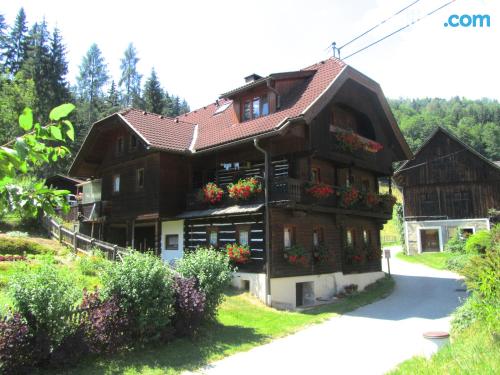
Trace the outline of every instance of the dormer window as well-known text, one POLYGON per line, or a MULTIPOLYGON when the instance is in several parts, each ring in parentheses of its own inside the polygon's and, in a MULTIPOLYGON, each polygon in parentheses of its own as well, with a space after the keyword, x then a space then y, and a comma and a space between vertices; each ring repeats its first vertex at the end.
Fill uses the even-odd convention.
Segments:
POLYGON ((269 114, 269 104, 267 95, 262 96, 257 96, 243 99, 242 121, 246 121, 254 119, 260 117, 265 116, 269 114))

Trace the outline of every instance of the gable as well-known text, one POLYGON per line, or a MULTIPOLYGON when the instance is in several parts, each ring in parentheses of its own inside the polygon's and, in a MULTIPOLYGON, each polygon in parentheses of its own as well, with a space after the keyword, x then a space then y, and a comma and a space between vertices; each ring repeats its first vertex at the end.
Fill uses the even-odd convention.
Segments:
POLYGON ((500 168, 464 143, 452 134, 442 128, 438 128, 424 143, 415 154, 414 158, 405 163, 396 171, 395 176, 396 181, 402 186, 414 186, 437 183, 442 184, 476 182, 500 181, 500 168))

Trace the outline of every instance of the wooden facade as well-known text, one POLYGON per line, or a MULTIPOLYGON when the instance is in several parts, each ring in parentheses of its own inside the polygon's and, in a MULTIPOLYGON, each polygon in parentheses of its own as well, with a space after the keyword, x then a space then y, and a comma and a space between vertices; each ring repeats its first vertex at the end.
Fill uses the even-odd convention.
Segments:
MULTIPOLYGON (((296 277, 340 273, 349 274, 381 271, 380 228, 392 215, 391 206, 388 210, 359 204, 344 206, 341 192, 353 187, 364 196, 379 193, 379 180, 392 177, 392 162, 408 158, 407 146, 399 133, 377 86, 367 81, 366 76, 344 80, 331 90, 333 94, 316 101, 307 114, 295 119, 279 132, 196 152, 172 152, 148 146, 128 123, 116 116, 106 119, 90 133, 72 170, 73 174, 102 179, 102 200, 107 208, 99 222, 105 240, 141 249, 152 248, 159 254, 165 250, 161 227, 163 223, 183 220, 183 251, 193 251, 199 246, 213 245, 222 248, 229 243, 238 242, 240 230, 248 231, 248 245, 251 251, 250 263, 239 266, 241 272, 261 274, 267 271, 271 278, 296 277), (263 192, 243 202, 225 198, 215 205, 199 200, 200 190, 210 181, 222 188, 245 177, 257 177, 269 193, 269 205, 265 206, 263 192), (301 245, 308 260, 302 265, 291 264, 285 257, 284 231, 293 228, 293 245, 301 245), (347 132, 360 142, 378 145, 379 149, 369 152, 364 147, 352 149, 339 143, 338 132, 347 132), (313 196, 307 190, 312 184, 324 184, 332 187, 335 193, 324 200, 313 196), (320 259, 315 258, 314 253, 318 246, 315 241, 326 249, 327 255, 320 259), (238 206, 255 205, 259 209, 250 213, 237 212, 238 206), (236 206, 233 214, 219 214, 213 209, 236 206), (265 165, 264 155, 253 143, 259 137, 259 146, 269 154, 269 165, 265 165), (264 184, 266 170, 269 175, 269 185, 264 184), (266 232, 269 228, 269 243, 266 249, 266 232), (120 177, 117 191, 116 176, 120 177), (271 255, 267 260, 266 251, 271 255)), ((241 119, 244 99, 258 95, 268 101, 270 114, 297 103, 312 73, 298 73, 269 86, 264 82, 250 91, 231 93, 232 105, 229 109, 236 122, 233 126, 247 126, 241 119)))
POLYGON ((498 209, 500 205, 500 168, 490 161, 480 155, 444 129, 439 128, 418 151, 413 159, 402 166, 395 175, 396 182, 403 188, 404 200, 404 212, 406 220, 452 219, 487 218, 489 209, 498 209))

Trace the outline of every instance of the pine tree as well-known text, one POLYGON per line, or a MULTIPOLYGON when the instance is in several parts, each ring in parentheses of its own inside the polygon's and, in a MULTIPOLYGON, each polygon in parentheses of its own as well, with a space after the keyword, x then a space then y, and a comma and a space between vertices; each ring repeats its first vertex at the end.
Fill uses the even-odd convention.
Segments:
POLYGON ((104 108, 103 116, 107 116, 114 113, 119 111, 120 109, 120 96, 119 91, 118 91, 114 80, 113 80, 107 93, 104 103, 104 108))
POLYGON ((62 37, 58 28, 55 28, 50 39, 50 48, 49 52, 50 70, 49 76, 51 89, 51 109, 59 104, 67 102, 71 100, 71 96, 68 83, 66 79, 66 76, 68 72, 68 63, 66 57, 66 49, 64 43, 63 45, 62 37))
POLYGON ((164 96, 165 99, 164 114, 169 117, 175 117, 172 98, 168 93, 169 92, 165 91, 164 96))
POLYGON ((51 65, 49 39, 49 34, 47 24, 45 19, 40 23, 35 23, 31 29, 26 39, 26 47, 25 58, 19 70, 23 72, 25 77, 34 81, 36 95, 35 108, 35 112, 40 119, 47 118, 48 114, 53 107, 51 99, 53 95, 50 79, 51 65))
POLYGON ((143 97, 145 104, 145 110, 149 112, 160 114, 164 114, 165 108, 165 98, 164 93, 162 89, 154 68, 153 68, 150 76, 146 82, 144 88, 143 97))
POLYGON ((6 55, 5 68, 13 75, 18 72, 26 56, 26 38, 28 29, 26 23, 26 15, 23 8, 20 8, 13 27, 8 37, 6 51, 6 55))
POLYGON ((172 99, 172 115, 174 116, 178 116, 180 115, 181 105, 180 98, 177 96, 173 96, 172 99))
POLYGON ((140 97, 140 85, 142 76, 137 71, 137 64, 139 60, 136 49, 131 42, 125 51, 123 59, 122 58, 120 67, 121 71, 121 77, 119 81, 119 86, 123 88, 123 105, 129 106, 140 97))
POLYGON ((5 66, 6 54, 8 45, 7 24, 6 25, 4 15, 0 14, 0 62, 1 66, 0 68, 0 72, 4 72, 5 66))
POLYGON ((190 107, 185 99, 183 99, 180 106, 180 114, 182 114, 190 112, 190 107))
POLYGON ((80 101, 87 106, 87 117, 88 125, 96 121, 99 115, 98 110, 99 106, 102 104, 103 92, 103 86, 107 83, 109 78, 106 64, 100 50, 94 42, 90 48, 86 55, 82 58, 82 62, 79 68, 80 70, 79 75, 77 78, 77 90, 80 101))

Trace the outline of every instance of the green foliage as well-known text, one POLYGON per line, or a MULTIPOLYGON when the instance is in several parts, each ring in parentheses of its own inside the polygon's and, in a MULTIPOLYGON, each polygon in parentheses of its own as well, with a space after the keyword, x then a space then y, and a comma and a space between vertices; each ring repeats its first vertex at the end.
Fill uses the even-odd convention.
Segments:
POLYGON ((75 263, 78 269, 83 275, 90 276, 97 276, 101 274, 107 267, 111 266, 110 261, 107 260, 104 253, 99 250, 93 250, 90 256, 85 256, 78 257, 75 263))
POLYGON ((492 160, 500 160, 500 104, 495 100, 486 99, 476 100, 470 100, 456 97, 449 100, 435 98, 415 99, 399 99, 390 101, 392 110, 412 151, 416 150, 438 126, 443 126, 477 151, 492 160))
POLYGON ((489 231, 479 231, 469 236, 465 244, 465 252, 468 254, 484 254, 486 250, 491 244, 491 237, 489 231))
POLYGON ((0 254, 4 255, 7 254, 11 255, 38 254, 54 254, 55 252, 53 249, 29 239, 21 237, 8 237, 2 236, 0 240, 0 254))
POLYGON ((478 316, 477 311, 475 307, 478 302, 476 296, 473 295, 468 298, 463 305, 462 305, 455 310, 452 316, 451 327, 453 332, 460 332, 466 329, 472 325, 478 320, 478 316))
POLYGON ((448 240, 448 241, 445 246, 445 251, 462 254, 465 253, 465 246, 466 240, 462 235, 460 231, 461 230, 457 230, 454 236, 448 240))
POLYGON ((29 234, 27 232, 15 231, 10 231, 6 233, 7 236, 14 237, 20 237, 25 238, 29 237, 29 234))
POLYGON ((453 253, 452 257, 446 260, 446 268, 454 272, 461 274, 463 273, 463 270, 470 260, 472 256, 472 255, 467 254, 453 253))
POLYGON ((397 230, 399 238, 400 243, 404 248, 406 241, 405 243, 404 222, 404 211, 402 203, 396 202, 393 209, 393 217, 397 230))
POLYGON ((120 66, 121 72, 121 77, 119 81, 119 86, 123 88, 123 106, 129 106, 140 97, 141 81, 142 76, 137 72, 137 64, 139 60, 137 56, 137 51, 131 42, 124 53, 124 56, 121 60, 120 66))
POLYGON ((114 263, 112 267, 108 267, 103 276, 103 287, 102 294, 105 299, 117 297, 121 307, 128 315, 136 329, 135 334, 140 338, 154 340, 170 325, 173 312, 174 297, 173 292, 173 277, 170 271, 159 258, 153 255, 134 252, 124 258, 123 262, 114 263))
POLYGON ((232 269, 229 257, 224 253, 218 251, 212 248, 199 248, 194 251, 186 254, 180 259, 176 265, 176 270, 185 278, 195 277, 199 281, 200 289, 206 294, 206 307, 205 312, 209 318, 215 319, 219 305, 223 302, 224 296, 224 291, 228 286, 231 280, 232 274, 232 269))
POLYGON ((59 268, 53 264, 43 263, 37 267, 31 268, 25 264, 18 265, 8 284, 8 293, 12 299, 15 309, 27 320, 30 327, 34 332, 42 331, 48 333, 56 343, 60 341, 70 328, 68 321, 64 319, 72 310, 80 297, 80 293, 70 272, 66 269, 59 268))
POLYGON ((19 212, 23 216, 35 217, 41 210, 52 215, 55 207, 67 208, 65 197, 69 191, 45 188, 43 181, 37 181, 25 186, 19 184, 20 177, 34 171, 41 166, 55 162, 69 153, 69 149, 61 144, 70 139, 73 132, 73 127, 71 122, 65 119, 65 115, 69 115, 74 108, 73 104, 63 104, 53 110, 59 120, 53 120, 46 126, 42 126, 38 123, 33 124, 33 115, 31 109, 25 108, 19 119, 19 124, 22 129, 33 131, 17 138, 11 147, 0 147, 0 215, 13 212, 19 212))

